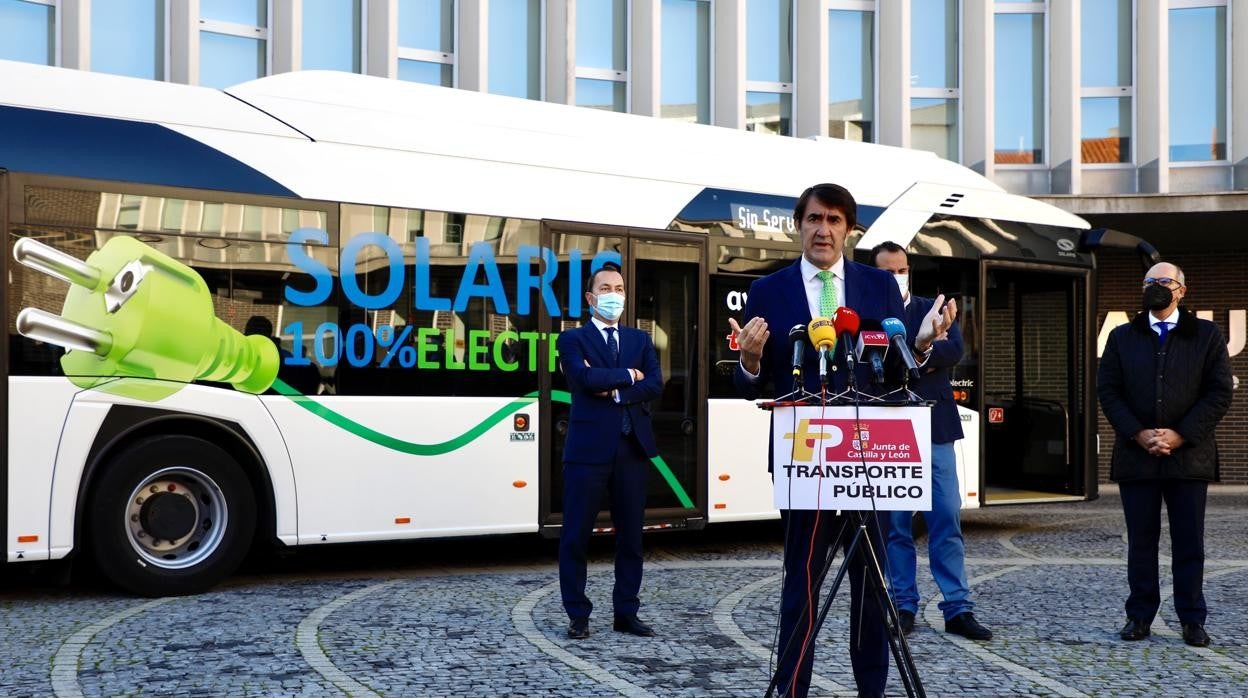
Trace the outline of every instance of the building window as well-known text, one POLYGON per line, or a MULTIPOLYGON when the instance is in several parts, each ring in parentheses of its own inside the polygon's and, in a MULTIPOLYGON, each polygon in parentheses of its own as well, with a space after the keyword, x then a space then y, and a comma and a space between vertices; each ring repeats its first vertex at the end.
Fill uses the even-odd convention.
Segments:
POLYGON ((911 0, 911 54, 910 77, 911 89, 910 148, 930 151, 945 159, 959 161, 959 126, 960 84, 959 61, 959 0, 911 0))
POLYGON ((1218 161, 1227 159, 1227 7, 1225 3, 1202 3, 1209 6, 1189 7, 1194 3, 1186 2, 1187 7, 1170 9, 1169 14, 1169 111, 1170 160, 1175 161, 1218 161))
POLYGON ((201 0, 199 84, 210 87, 223 88, 267 75, 268 0, 201 0))
POLYGON ((12 60, 47 65, 56 65, 55 10, 54 0, 0 0, 0 59, 12 60))
POLYGON ((833 0, 828 20, 829 62, 829 136, 855 141, 868 142, 874 141, 875 54, 874 1, 860 2, 833 0))
POLYGON ((303 3, 302 21, 301 68, 309 70, 318 69, 360 73, 362 65, 363 43, 363 22, 361 0, 319 0, 303 3))
POLYGON ((91 32, 90 50, 91 54, 90 66, 92 71, 150 79, 166 79, 166 0, 116 0, 107 4, 97 3, 91 6, 90 18, 91 32))
POLYGON ((576 4, 576 105, 620 112, 627 112, 628 60, 627 48, 628 38, 628 0, 578 0, 576 4))
POLYGON ((488 91, 492 93, 541 100, 542 96, 542 43, 543 3, 539 0, 490 0, 488 8, 488 91))
POLYGON ((398 33, 398 79, 450 87, 454 86, 455 46, 454 42, 455 12, 454 0, 399 0, 398 33))
POLYGON ((792 136, 793 68, 794 45, 793 38, 794 18, 792 0, 747 0, 746 43, 746 130, 792 136))
POLYGON ((1081 157, 1084 164, 1133 162, 1131 140, 1133 117, 1133 23, 1132 0, 1084 0, 1082 5, 1081 28, 1081 157))
POLYGON ((661 52, 661 102, 660 117, 706 124, 711 124, 711 0, 663 0, 661 22, 662 39, 661 52))
POLYGON ((1045 117, 1045 3, 998 1, 994 18, 995 48, 994 163, 1030 165, 1044 163, 1045 117))

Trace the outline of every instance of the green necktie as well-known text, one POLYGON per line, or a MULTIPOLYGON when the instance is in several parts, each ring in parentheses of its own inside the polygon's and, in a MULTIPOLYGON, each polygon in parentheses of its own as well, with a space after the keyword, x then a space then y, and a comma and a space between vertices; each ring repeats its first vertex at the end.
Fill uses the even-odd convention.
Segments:
POLYGON ((819 301, 820 316, 830 318, 835 314, 836 310, 839 306, 835 286, 833 282, 834 275, 832 271, 824 270, 817 273, 818 278, 823 282, 823 285, 819 301))

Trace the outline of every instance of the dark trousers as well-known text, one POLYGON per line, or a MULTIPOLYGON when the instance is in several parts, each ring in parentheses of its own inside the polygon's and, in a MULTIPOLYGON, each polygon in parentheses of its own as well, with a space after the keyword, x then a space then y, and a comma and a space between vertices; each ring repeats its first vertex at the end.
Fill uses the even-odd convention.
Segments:
POLYGON ((1208 482, 1201 480, 1175 479, 1166 478, 1120 482, 1119 486, 1128 534, 1128 578, 1130 593, 1125 608, 1128 617, 1150 623, 1159 609, 1160 593, 1158 561, 1161 505, 1165 502, 1170 528, 1175 611, 1182 623, 1205 623, 1207 610, 1203 594, 1204 526, 1208 482))
POLYGON ((570 618, 588 618, 593 608, 585 593, 587 551, 595 519, 602 507, 605 498, 609 497, 611 518, 615 532, 615 581, 612 598, 615 615, 635 615, 639 608, 639 592, 642 579, 642 533, 649 462, 633 436, 622 436, 613 462, 598 464, 564 463, 563 521, 559 550, 560 587, 564 608, 570 618))
MULTIPOLYGON (((778 680, 779 696, 804 697, 808 694, 814 662, 814 637, 810 642, 810 648, 802 655, 803 639, 814 634, 813 624, 821 607, 819 587, 816 583, 838 534, 848 522, 842 548, 848 550, 854 531, 854 517, 829 511, 782 510, 781 514, 786 533, 784 566, 785 572, 780 611, 778 680)), ((867 595, 866 568, 856 553, 848 569, 850 601, 850 657, 860 696, 883 696, 889 668, 889 652, 885 617, 875 599, 867 595)), ((876 557, 884 564, 887 517, 865 512, 876 557)), ((828 584, 834 579, 838 568, 834 565, 828 572, 828 584)), ((846 590, 843 584, 837 594, 844 594, 846 590)), ((863 538, 858 547, 865 548, 866 542, 863 538)))

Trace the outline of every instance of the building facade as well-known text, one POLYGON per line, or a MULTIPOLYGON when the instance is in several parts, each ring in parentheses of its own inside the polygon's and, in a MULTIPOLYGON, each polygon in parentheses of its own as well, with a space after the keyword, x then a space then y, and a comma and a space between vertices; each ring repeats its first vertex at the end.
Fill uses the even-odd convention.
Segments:
MULTIPOLYGON (((1241 269, 1248 260, 1248 0, 534 0, 0 0, 0 58, 221 88, 269 74, 306 69, 337 70, 793 137, 826 136, 928 150, 978 171, 1007 190, 1044 199, 1100 225, 1133 233, 1189 267, 1190 301, 1218 322, 1227 338, 1236 377, 1248 377, 1244 319, 1248 303, 1241 269)), ((1100 327, 1135 309, 1143 267, 1135 258, 1106 256, 1102 269, 1100 327)), ((1248 482, 1248 408, 1238 399, 1222 433, 1234 481, 1248 482)))

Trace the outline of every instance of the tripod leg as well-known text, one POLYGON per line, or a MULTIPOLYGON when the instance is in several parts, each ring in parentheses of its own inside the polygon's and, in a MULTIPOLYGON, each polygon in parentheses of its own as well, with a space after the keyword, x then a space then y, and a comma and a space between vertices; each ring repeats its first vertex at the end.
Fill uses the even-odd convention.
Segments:
MULTIPOLYGON (((827 596, 822 605, 810 637, 812 641, 822 626, 839 589, 846 575, 851 572, 851 564, 862 564, 861 559, 862 543, 867 531, 865 520, 858 518, 858 524, 851 529, 851 517, 846 514, 835 544, 829 548, 826 565, 821 577, 825 576, 835 558, 836 551, 845 546, 845 556, 827 596), (846 545, 842 543, 852 530, 852 537, 846 545)), ((859 680, 860 663, 864 659, 855 659, 857 653, 853 648, 854 637, 851 637, 851 658, 855 666, 855 681, 859 680)), ((853 627, 862 628, 862 618, 858 616, 855 623, 855 606, 851 598, 851 633, 853 627)), ((865 589, 866 565, 856 573, 860 581, 853 585, 865 589)), ((882 662, 881 670, 887 675, 887 659, 882 662)), ((861 602, 856 615, 861 616, 861 602)), ((858 686, 860 691, 870 687, 858 686)), ((887 628, 882 628, 887 638, 887 628)))
MULTIPOLYGON (((864 569, 864 585, 869 592, 880 613, 882 619, 886 619, 888 643, 907 695, 925 697, 925 692, 905 636, 901 631, 897 610, 887 592, 882 570, 870 534, 862 535, 865 545, 858 546, 857 551, 864 569)), ((862 524, 862 531, 866 531, 865 518, 862 524)))
MULTIPOLYGON (((822 623, 822 614, 817 623, 812 623, 813 604, 817 602, 820 591, 848 529, 849 521, 843 516, 836 517, 837 532, 829 546, 827 532, 834 523, 830 520, 821 522, 818 531, 803 530, 802 526, 810 512, 784 511, 781 515, 786 519, 785 586, 781 607, 780 649, 776 668, 765 695, 769 698, 778 687, 783 691, 782 695, 789 695, 802 681, 804 667, 810 667, 813 660, 814 643, 822 623), (824 550, 818 573, 809 580, 811 598, 806 599, 803 580, 810 575, 809 565, 817 548, 824 550), (788 605, 793 602, 792 595, 800 592, 802 606, 796 611, 788 605), (781 687, 782 680, 788 682, 781 687)), ((818 517, 808 519, 813 526, 818 517)))

